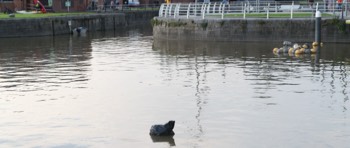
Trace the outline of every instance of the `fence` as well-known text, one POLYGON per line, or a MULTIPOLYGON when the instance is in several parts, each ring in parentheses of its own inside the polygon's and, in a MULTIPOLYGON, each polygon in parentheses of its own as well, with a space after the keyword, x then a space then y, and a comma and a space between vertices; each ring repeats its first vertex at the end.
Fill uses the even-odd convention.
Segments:
POLYGON ((94 11, 104 11, 108 12, 121 11, 131 11, 148 10, 159 10, 160 6, 159 4, 140 4, 136 6, 132 5, 99 5, 95 6, 95 7, 90 4, 89 3, 87 10, 94 11))
POLYGON ((267 18, 265 19, 274 18, 313 18, 316 11, 322 11, 322 17, 334 17, 341 18, 348 17, 349 13, 349 4, 345 1, 342 5, 337 5, 335 2, 331 3, 303 3, 291 1, 289 2, 285 1, 281 2, 261 2, 241 1, 243 2, 223 3, 173 3, 167 4, 163 3, 160 7, 159 12, 159 17, 187 18, 193 18, 195 17, 204 19, 205 18, 222 18, 220 19, 229 18, 267 18))

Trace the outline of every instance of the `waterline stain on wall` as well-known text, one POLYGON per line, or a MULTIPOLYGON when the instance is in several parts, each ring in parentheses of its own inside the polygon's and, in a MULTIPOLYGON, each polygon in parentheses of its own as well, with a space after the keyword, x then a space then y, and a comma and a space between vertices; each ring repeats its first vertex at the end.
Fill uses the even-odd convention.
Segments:
MULTIPOLYGON (((155 39, 182 40, 197 40, 220 41, 244 41, 249 40, 253 41, 270 40, 281 41, 286 40, 308 42, 313 42, 315 37, 315 19, 224 19, 226 20, 218 19, 200 19, 196 18, 190 19, 180 19, 156 17, 152 19, 153 29, 153 35, 155 39), (174 24, 172 25, 165 25, 167 24, 174 24)), ((323 25, 322 30, 322 36, 323 42, 350 42, 350 27, 345 25, 345 21, 337 19, 325 19, 321 21, 323 25)))

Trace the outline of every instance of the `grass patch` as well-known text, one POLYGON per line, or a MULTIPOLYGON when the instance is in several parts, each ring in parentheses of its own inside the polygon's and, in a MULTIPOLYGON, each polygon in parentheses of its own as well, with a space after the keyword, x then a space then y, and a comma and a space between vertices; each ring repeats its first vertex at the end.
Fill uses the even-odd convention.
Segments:
POLYGON ((127 10, 134 11, 152 11, 159 10, 159 7, 123 7, 122 11, 129 11, 127 10))
MULTIPOLYGON (((93 12, 72 12, 70 13, 48 13, 42 14, 44 13, 29 14, 25 14, 15 13, 15 17, 10 19, 23 18, 41 18, 50 17, 67 16, 73 16, 82 15, 93 14, 97 14, 93 12)), ((0 15, 0 19, 6 19, 10 18, 8 14, 4 14, 2 12, 0 15)))
MULTIPOLYGON (((290 13, 270 13, 269 16, 269 18, 290 18, 290 13)), ((246 18, 266 18, 267 16, 267 14, 265 13, 247 13, 246 16, 246 18)), ((293 18, 309 18, 314 17, 313 14, 314 13, 293 13, 293 18)), ((242 13, 238 13, 236 14, 226 14, 225 13, 224 18, 243 18, 244 15, 242 13)), ((324 13, 323 12, 322 17, 333 17, 333 15, 331 14, 324 13)), ((221 14, 215 14, 211 15, 206 15, 209 16, 221 17, 221 14)))

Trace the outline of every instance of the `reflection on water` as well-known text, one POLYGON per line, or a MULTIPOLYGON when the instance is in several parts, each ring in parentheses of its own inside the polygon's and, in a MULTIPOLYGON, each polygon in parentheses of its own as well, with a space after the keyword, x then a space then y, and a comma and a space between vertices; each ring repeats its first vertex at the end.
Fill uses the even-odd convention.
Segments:
MULTIPOLYGON (((297 86, 299 83, 287 81, 292 78, 300 78, 305 77, 316 78, 312 76, 303 76, 304 70, 310 70, 312 75, 320 75, 322 84, 328 73, 332 79, 330 83, 335 81, 334 72, 339 71, 340 73, 339 78, 343 84, 341 88, 346 89, 347 71, 347 65, 350 64, 350 54, 346 44, 329 44, 322 48, 322 53, 319 58, 321 59, 321 65, 315 64, 316 54, 308 54, 291 56, 287 54, 285 55, 273 55, 271 47, 276 47, 279 43, 273 43, 266 44, 259 42, 223 42, 221 43, 213 42, 212 43, 196 41, 197 42, 155 41, 153 45, 153 49, 160 52, 160 54, 167 55, 167 61, 174 61, 178 65, 183 65, 178 61, 186 56, 193 57, 193 68, 196 73, 198 79, 196 83, 197 85, 197 92, 200 94, 198 86, 200 85, 200 81, 207 81, 205 80, 198 80, 201 74, 206 78, 206 73, 209 72, 206 67, 211 63, 217 64, 222 73, 223 78, 227 75, 226 69, 233 67, 238 67, 242 70, 246 80, 251 80, 253 85, 256 85, 255 89, 257 94, 265 94, 266 90, 271 89, 278 89, 278 86, 285 85, 297 86), (198 72, 201 68, 203 72, 198 72)), ((272 96, 256 96, 260 98, 269 98, 272 96)), ((347 91, 341 91, 345 93, 347 91)))
MULTIPOLYGON (((281 113, 281 115, 263 115, 270 119, 273 116, 278 116, 278 119, 287 118, 283 116, 293 115, 292 110, 286 103, 297 104, 304 102, 311 103, 310 109, 318 110, 314 103, 315 99, 321 102, 321 106, 326 106, 334 112, 339 111, 339 119, 335 119, 345 125, 343 129, 347 127, 348 117, 349 116, 346 112, 349 107, 348 97, 349 89, 347 89, 349 62, 349 52, 346 44, 327 44, 322 48, 322 52, 320 56, 320 64, 315 64, 316 55, 287 56, 289 55, 272 55, 272 47, 278 47, 280 43, 273 42, 266 44, 259 42, 233 42, 227 43, 209 42, 198 42, 154 41, 153 49, 166 57, 164 63, 169 67, 174 67, 175 71, 192 70, 196 76, 196 80, 191 83, 196 83, 196 93, 195 93, 198 110, 195 117, 197 121, 198 133, 199 141, 203 141, 202 133, 219 132, 216 128, 212 127, 213 131, 203 130, 202 118, 208 117, 209 112, 201 118, 202 111, 215 101, 221 102, 222 109, 225 113, 232 111, 242 113, 249 108, 264 112, 270 106, 282 106, 287 109, 271 109, 281 113), (243 102, 239 102, 237 110, 224 105, 227 103, 232 103, 237 101, 219 101, 216 99, 222 95, 236 99, 241 97, 243 102), (222 84, 207 84, 213 81, 219 83, 220 79, 222 84), (245 106, 243 100, 249 100, 245 106), (211 97, 206 94, 216 94, 211 97), (218 86, 222 89, 213 89, 218 86), (182 68, 187 64, 187 68, 182 68), (246 90, 252 89, 252 92, 246 90), (261 106, 259 103, 266 106, 261 106)), ((250 130, 241 124, 237 125, 230 125, 228 122, 227 127, 234 127, 227 131, 221 134, 218 138, 230 131, 233 133, 242 132, 244 133, 250 130), (243 132, 237 129, 243 129, 243 132)), ((312 116, 319 116, 319 113, 312 114, 308 114, 309 108, 305 108, 297 114, 305 114, 303 118, 312 118, 312 116)), ((251 125, 258 131, 269 126, 248 123, 247 127, 252 128, 251 125)), ((216 117, 219 121, 214 122, 223 122, 227 116, 233 116, 235 115, 223 113, 221 118, 216 117)), ((282 123, 288 125, 282 121, 277 121, 273 120, 268 122, 271 126, 271 131, 274 124, 282 123)), ((248 136, 243 142, 237 139, 235 142, 244 144, 238 146, 247 146, 244 141, 254 137, 248 136)), ((326 119, 322 116, 319 120, 333 122, 334 119, 326 119)), ((241 120, 236 121, 232 119, 227 119, 233 124, 241 120)), ((260 119, 251 118, 251 121, 258 122, 260 119)), ((317 124, 317 122, 313 121, 305 124, 317 124)), ((261 137, 255 140, 265 143, 267 141, 261 141, 261 137)), ((281 132, 290 128, 280 128, 281 132)), ((338 146, 342 146, 341 142, 337 141, 338 146)), ((172 79, 179 79, 184 76, 180 76, 172 79)), ((256 135, 263 135, 268 133, 260 133, 256 135)), ((210 117, 215 119, 216 114, 210 117)), ((316 128, 327 129, 321 126, 316 128)), ((255 144, 247 144, 249 145, 255 147, 255 144)), ((237 114, 237 116, 242 116, 242 114, 237 114)), ((347 133, 343 133, 346 138, 347 133)), ((298 142, 290 143, 294 145, 298 142)), ((243 136, 238 133, 237 136, 243 136)), ((250 117, 245 116, 246 119, 250 117)), ((205 137, 209 135, 204 134, 205 137)))
POLYGON ((172 42, 154 40, 147 29, 129 30, 88 34, 84 36, 68 36, 0 39, 0 119, 0 143, 1 147, 179 147, 345 147, 350 144, 349 112, 349 91, 348 87, 350 62, 349 51, 346 44, 325 44, 320 55, 319 64, 315 64, 315 57, 311 55, 297 56, 274 55, 271 50, 282 43, 244 42, 172 42), (149 127, 155 123, 161 123, 175 119, 174 137, 149 137, 149 127))
POLYGON ((19 92, 43 90, 53 91, 64 84, 70 83, 74 83, 73 87, 80 88, 78 87, 85 88, 84 84, 90 78, 86 75, 86 71, 90 71, 91 47, 86 38, 76 38, 64 36, 55 38, 47 37, 30 38, 26 39, 21 38, 11 39, 1 39, 0 58, 0 91, 12 91, 19 92))
POLYGON ((150 136, 153 142, 156 143, 161 142, 165 142, 169 144, 169 146, 176 146, 175 141, 173 137, 174 136, 150 136))

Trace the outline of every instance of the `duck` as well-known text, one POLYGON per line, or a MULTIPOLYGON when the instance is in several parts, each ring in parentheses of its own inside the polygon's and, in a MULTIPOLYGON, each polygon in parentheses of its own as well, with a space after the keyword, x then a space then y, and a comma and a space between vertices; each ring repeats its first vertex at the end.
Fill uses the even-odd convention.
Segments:
POLYGON ((310 48, 310 44, 306 43, 305 43, 301 46, 306 49, 309 48, 310 48))
MULTIPOLYGON (((292 43, 288 41, 284 41, 283 44, 283 46, 279 48, 274 48, 273 51, 274 54, 280 54, 284 53, 290 55, 290 56, 304 54, 309 54, 316 53, 317 49, 316 47, 319 46, 319 44, 316 42, 311 43, 313 44, 305 43, 300 46, 299 44, 295 43, 294 43, 292 47, 292 43)), ((322 42, 320 45, 321 46, 322 46, 322 42)))
POLYGON ((292 46, 292 42, 288 41, 284 41, 283 44, 283 46, 292 46))
POLYGON ((301 52, 305 54, 310 54, 311 53, 311 49, 310 46, 311 48, 310 44, 306 43, 304 44, 303 44, 301 52))
POLYGON ((281 47, 282 48, 277 48, 277 52, 275 53, 279 54, 282 54, 284 51, 285 50, 281 47))
POLYGON ((288 52, 290 48, 290 46, 283 46, 282 49, 283 54, 284 53, 288 53, 288 52))
POLYGON ((321 42, 319 45, 319 43, 315 41, 315 42, 312 43, 312 46, 316 46, 320 45, 321 46, 319 47, 323 47, 323 43, 321 42))
POLYGON ((306 48, 299 48, 301 49, 297 49, 295 52, 296 55, 301 54, 303 54, 305 49, 306 48))
POLYGON ((306 48, 305 50, 304 48, 304 53, 307 54, 311 54, 311 49, 310 48, 306 48))
POLYGON ((293 45, 294 46, 289 49, 289 54, 295 54, 295 51, 298 49, 300 49, 300 46, 296 43, 293 45))
POLYGON ((289 48, 288 54, 294 54, 294 50, 295 52, 294 48, 290 47, 292 48, 289 48))
POLYGON ((294 50, 295 49, 296 49, 300 47, 300 45, 296 43, 293 45, 294 50))
POLYGON ((171 136, 175 135, 175 132, 174 134, 173 129, 175 125, 175 121, 171 120, 170 121, 163 125, 158 124, 154 125, 151 126, 150 133, 151 136, 171 136))
POLYGON ((317 52, 317 48, 313 48, 309 51, 313 54, 317 52))

